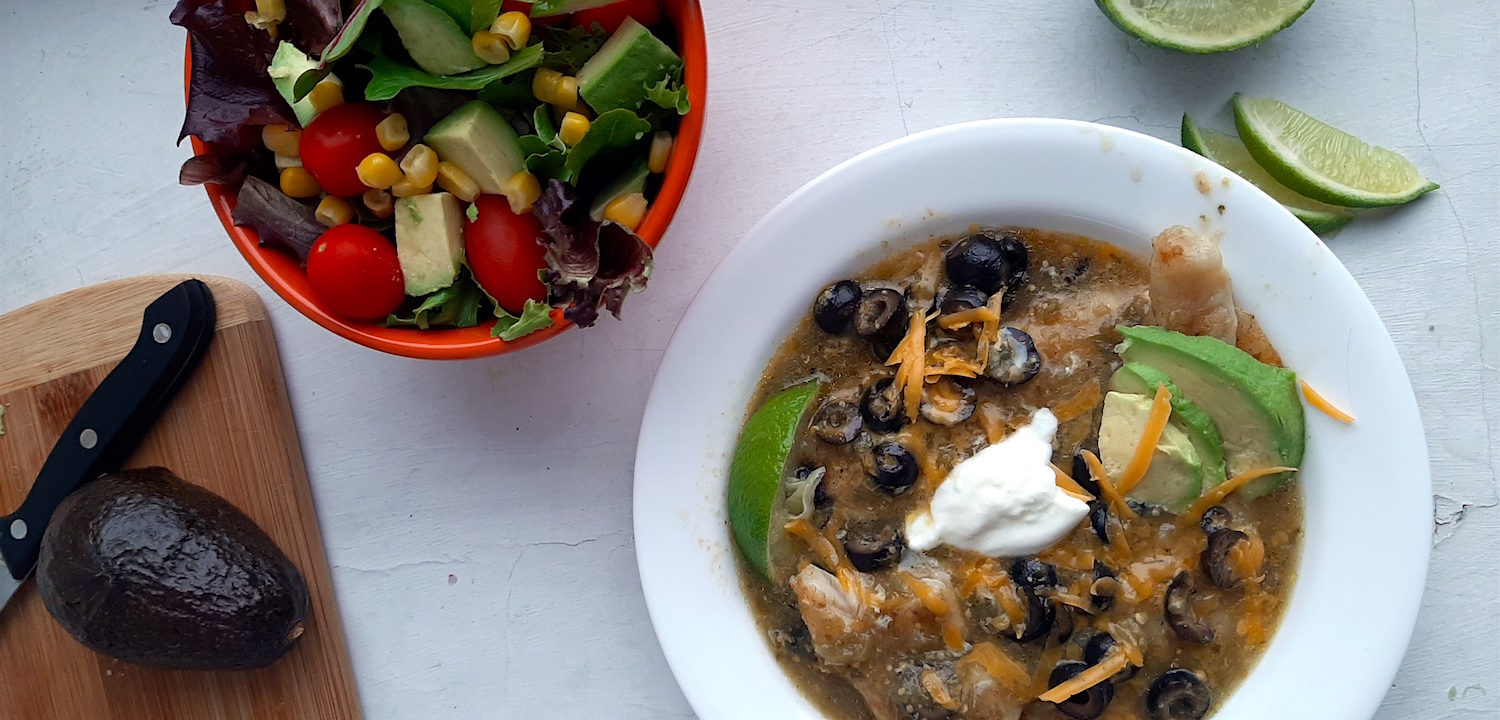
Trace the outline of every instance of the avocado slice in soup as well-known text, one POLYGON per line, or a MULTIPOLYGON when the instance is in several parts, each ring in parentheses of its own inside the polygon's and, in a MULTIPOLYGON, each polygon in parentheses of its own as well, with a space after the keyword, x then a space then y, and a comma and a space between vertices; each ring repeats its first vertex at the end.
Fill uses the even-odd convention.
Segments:
MULTIPOLYGON (((1125 339, 1119 350, 1126 363, 1138 363, 1164 373, 1185 397, 1209 414, 1221 433, 1228 475, 1233 475, 1270 466, 1298 467, 1305 451, 1305 425, 1295 372, 1260 362, 1245 352, 1216 338, 1186 335, 1155 326, 1119 327, 1125 339)), ((1248 484, 1244 491, 1252 498, 1268 494, 1285 481, 1288 472, 1265 477, 1248 484)))
MULTIPOLYGON (((1163 507, 1174 513, 1181 512, 1201 494, 1205 467, 1201 455, 1191 438, 1178 426, 1168 423, 1159 439, 1147 473, 1126 495, 1130 499, 1163 507)), ((1105 398, 1099 437, 1100 459, 1110 477, 1119 477, 1130 462, 1147 423, 1153 401, 1151 396, 1110 391, 1105 398)))
POLYGON ((1151 396, 1159 386, 1165 385, 1171 396, 1171 413, 1169 424, 1181 430, 1192 443, 1202 463, 1202 489, 1207 490, 1227 480, 1222 436, 1220 430, 1209 414, 1182 393, 1169 376, 1153 367, 1139 363, 1127 362, 1110 379, 1111 389, 1123 393, 1151 396))

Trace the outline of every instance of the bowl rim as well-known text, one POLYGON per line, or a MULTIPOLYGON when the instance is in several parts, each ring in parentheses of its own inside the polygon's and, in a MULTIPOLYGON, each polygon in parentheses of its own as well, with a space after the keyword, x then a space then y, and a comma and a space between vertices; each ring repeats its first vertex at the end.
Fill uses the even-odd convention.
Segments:
MULTIPOLYGON (((826 206, 837 194, 870 189, 850 179, 875 176, 880 186, 920 187, 932 178, 913 176, 895 163, 947 152, 940 160, 964 162, 953 146, 1009 137, 1014 151, 1050 143, 1060 147, 1091 143, 1120 170, 1122 155, 1141 161, 1148 177, 1168 166, 1183 189, 1173 190, 1172 204, 1184 204, 1200 173, 1210 173, 1234 199, 1240 236, 1235 256, 1262 255, 1261 265, 1276 260, 1307 261, 1310 279, 1290 280, 1331 294, 1338 312, 1351 315, 1349 340, 1311 351, 1307 342, 1276 344, 1292 363, 1329 351, 1345 361, 1360 351, 1348 382, 1369 372, 1385 373, 1392 384, 1376 394, 1360 393, 1361 404, 1391 409, 1390 417, 1373 412, 1344 429, 1328 418, 1308 413, 1310 448, 1303 467, 1321 480, 1304 488, 1307 509, 1296 583, 1281 625, 1243 683, 1216 708, 1216 719, 1250 718, 1307 695, 1293 690, 1281 701, 1263 689, 1274 682, 1296 687, 1307 675, 1287 679, 1293 665, 1276 667, 1290 653, 1301 664, 1310 654, 1350 663, 1341 683, 1310 700, 1325 710, 1321 717, 1367 718, 1378 706, 1398 668, 1415 624, 1430 555, 1431 480, 1424 435, 1411 384, 1385 326, 1348 272, 1326 246, 1269 196, 1222 167, 1162 140, 1124 129, 1073 120, 1017 118, 975 121, 937 128, 889 142, 837 165, 794 192, 763 217, 713 271, 688 308, 667 347, 643 413, 635 467, 634 530, 643 594, 664 654, 687 699, 701 718, 821 716, 777 667, 773 677, 750 665, 773 663, 763 637, 751 648, 737 634, 727 646, 704 647, 742 630, 751 613, 737 581, 737 559, 723 510, 728 458, 744 418, 744 406, 767 359, 806 307, 784 312, 777 300, 769 311, 780 319, 734 318, 727 294, 744 290, 745 276, 774 267, 785 244, 810 236, 804 204, 821 203, 829 224, 858 225, 863 218, 826 206), (1347 533, 1353 511, 1328 513, 1327 487, 1352 482, 1322 471, 1335 447, 1347 443, 1340 432, 1352 433, 1374 450, 1370 458, 1355 458, 1398 480, 1379 503, 1385 514, 1358 531, 1398 553, 1377 606, 1322 621, 1331 628, 1322 629, 1298 607, 1327 604, 1329 595, 1307 571, 1323 569, 1330 553, 1312 538, 1331 526, 1347 533), (720 364, 728 352, 714 326, 731 326, 744 337, 733 351, 751 359, 720 364), (1328 636, 1356 615, 1376 618, 1369 633, 1328 636), (1253 240, 1276 247, 1272 254, 1245 245, 1246 228, 1275 231, 1253 240), (751 362, 754 378, 736 378, 725 368, 751 362), (729 407, 694 408, 732 397, 729 407), (736 650, 764 657, 742 659, 736 650)), ((1292 302, 1282 292, 1241 282, 1239 266, 1231 265, 1240 302, 1259 314, 1261 304, 1292 302)), ((885 254, 872 237, 858 242, 833 242, 845 255, 833 261, 854 270, 885 254)), ((1296 325, 1326 335, 1332 328, 1280 311, 1260 318, 1282 329, 1296 325)), ((903 217, 882 223, 887 238, 921 240, 922 228, 902 230, 903 217)), ((1095 218, 1076 216, 1105 235, 1126 230, 1095 218)), ((819 270, 785 269, 785 275, 812 274, 827 282, 836 278, 819 270)), ((1349 566, 1385 568, 1366 555, 1348 559, 1349 566)), ((1307 315, 1322 317, 1334 311, 1309 303, 1307 315)), ((989 224, 1037 225, 1003 216, 989 224)), ((927 207, 927 215, 945 223, 944 210, 927 207)), ((1304 370, 1333 361, 1330 354, 1306 365, 1304 370)), ((1306 716, 1300 705, 1282 714, 1306 716)), ((1201 220, 1211 222, 1211 202, 1201 220)), ((816 266, 820 254, 800 264, 816 266)))
MULTIPOLYGON (((234 225, 232 217, 236 196, 217 184, 203 184, 212 207, 233 244, 258 276, 283 300, 312 322, 354 343, 389 354, 419 359, 458 360, 510 353, 542 343, 576 326, 562 317, 562 309, 552 309, 553 325, 508 342, 491 336, 488 322, 472 328, 425 330, 384 327, 374 323, 351 321, 324 310, 311 290, 299 265, 278 249, 261 247, 255 230, 234 225), (295 267, 295 277, 286 275, 295 267)), ((661 188, 636 233, 654 250, 665 235, 688 188, 702 140, 706 110, 708 68, 705 25, 699 0, 663 0, 678 35, 679 48, 684 61, 684 84, 693 102, 688 113, 680 118, 675 143, 661 188)), ((184 107, 190 91, 192 68, 190 35, 185 44, 184 81, 184 107)), ((195 136, 189 136, 194 157, 207 153, 207 145, 195 136)))

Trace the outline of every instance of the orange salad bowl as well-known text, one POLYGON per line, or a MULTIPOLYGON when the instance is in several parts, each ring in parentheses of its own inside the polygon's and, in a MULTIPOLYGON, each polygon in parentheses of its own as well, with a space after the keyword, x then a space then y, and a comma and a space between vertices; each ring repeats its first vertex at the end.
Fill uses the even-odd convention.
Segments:
MULTIPOLYGON (((342 337, 369 348, 401 356, 425 359, 464 359, 509 353, 544 342, 574 327, 555 307, 552 312, 553 325, 509 342, 491 336, 491 322, 468 328, 422 329, 384 326, 374 322, 353 321, 334 314, 317 298, 309 284, 303 266, 296 257, 274 247, 262 246, 255 230, 234 225, 232 215, 237 197, 216 184, 205 184, 208 197, 231 240, 259 276, 286 302, 317 324, 342 337)), ((704 25, 698 0, 663 0, 662 4, 677 34, 675 47, 684 59, 683 81, 691 101, 691 110, 680 118, 675 145, 659 191, 636 233, 654 250, 665 233, 686 190, 701 141, 705 111, 707 60, 704 25)), ((205 154, 206 146, 196 138, 191 138, 195 156, 205 154)), ((185 68, 185 88, 191 78, 191 50, 189 46, 185 68)))

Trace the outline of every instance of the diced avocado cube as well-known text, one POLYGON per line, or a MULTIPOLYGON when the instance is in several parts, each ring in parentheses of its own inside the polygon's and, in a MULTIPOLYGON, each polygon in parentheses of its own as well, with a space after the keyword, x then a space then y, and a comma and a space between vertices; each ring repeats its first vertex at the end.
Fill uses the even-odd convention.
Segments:
POLYGON ((646 161, 640 160, 628 170, 614 179, 597 194, 590 206, 590 218, 596 222, 602 222, 606 206, 618 197, 634 193, 643 193, 649 173, 649 169, 646 161))
MULTIPOLYGON (((1125 361, 1152 367, 1168 376, 1176 387, 1214 420, 1222 436, 1228 475, 1232 476, 1249 471, 1272 466, 1299 467, 1305 450, 1305 422, 1295 372, 1262 363, 1243 351, 1216 338, 1187 335, 1157 327, 1120 327, 1125 339, 1120 352, 1125 361)), ((1253 497, 1270 493, 1287 478, 1285 473, 1253 481, 1243 491, 1253 497)))
POLYGON ((683 64, 681 58, 668 46, 635 20, 627 18, 592 58, 587 61, 577 74, 579 93, 591 108, 600 113, 619 108, 637 110, 646 99, 646 88, 672 76, 683 64))
POLYGON ((315 118, 317 111, 305 97, 305 93, 298 93, 297 85, 304 76, 308 76, 306 82, 316 82, 319 62, 312 59, 291 43, 281 41, 267 70, 278 92, 292 108, 300 125, 305 127, 315 118))
POLYGON ((424 71, 439 75, 456 74, 483 67, 488 64, 473 52, 471 38, 446 11, 421 0, 384 0, 381 8, 397 32, 403 45, 414 62, 424 71))
POLYGON ((475 181, 485 193, 500 194, 505 183, 524 167, 525 156, 520 148, 518 135, 506 120, 492 107, 483 101, 475 100, 460 107, 432 127, 424 138, 424 142, 435 150, 441 159, 455 164, 475 181))
MULTIPOLYGON (((1180 428, 1168 423, 1160 437, 1146 475, 1125 494, 1128 498, 1163 507, 1174 513, 1181 512, 1201 494, 1203 464, 1192 441, 1180 428)), ((1106 394, 1099 436, 1100 459, 1109 477, 1119 478, 1130 462, 1148 421, 1153 400, 1148 396, 1110 391, 1106 394)))
POLYGON ((421 296, 449 286, 456 280, 464 261, 463 225, 464 209, 459 200, 449 193, 441 192, 396 199, 395 211, 396 242, 398 258, 405 281, 406 295, 421 296))
POLYGON ((1222 435, 1211 417, 1201 408, 1181 392, 1166 374, 1152 367, 1137 363, 1126 363, 1111 377, 1111 389, 1119 392, 1152 396, 1159 386, 1165 385, 1171 396, 1171 414, 1169 422, 1183 431, 1193 443, 1203 464, 1203 489, 1206 490, 1223 482, 1226 478, 1222 435))

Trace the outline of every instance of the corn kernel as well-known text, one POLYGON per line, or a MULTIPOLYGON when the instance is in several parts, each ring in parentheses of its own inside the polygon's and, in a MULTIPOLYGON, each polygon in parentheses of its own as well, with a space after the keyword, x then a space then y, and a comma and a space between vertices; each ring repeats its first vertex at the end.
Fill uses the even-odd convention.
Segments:
POLYGON ((605 207, 603 215, 605 219, 621 225, 633 231, 638 227, 645 215, 648 205, 646 198, 642 193, 630 193, 617 198, 609 202, 605 207))
POLYGON ((284 0, 255 0, 256 11, 259 17, 272 23, 279 23, 286 19, 287 12, 284 0))
POLYGON ((329 108, 339 105, 344 102, 343 90, 341 84, 336 81, 326 79, 316 84, 306 97, 316 114, 321 113, 329 108))
POLYGON ((307 198, 316 197, 321 191, 319 184, 309 171, 301 167, 285 168, 279 174, 279 184, 283 193, 292 198, 307 198))
POLYGON ((504 37, 487 30, 482 30, 472 35, 471 46, 474 54, 486 62, 493 65, 503 64, 510 59, 510 50, 504 37))
POLYGON ((432 184, 428 184, 422 185, 414 183, 405 178, 391 186, 390 191, 392 195, 398 198, 428 194, 432 192, 432 184))
POLYGON ((410 138, 406 117, 399 113, 392 113, 377 124, 376 129, 377 139, 382 148, 388 152, 396 152, 405 147, 410 138))
POLYGON ((558 87, 563 76, 560 72, 546 68, 536 70, 532 83, 533 94, 537 100, 543 103, 552 104, 557 95, 558 87))
POLYGON ((290 168, 299 168, 304 167, 299 156, 288 156, 277 153, 274 157, 274 163, 275 167, 278 171, 290 168))
POLYGON ((541 197, 541 186, 538 178, 530 172, 523 170, 515 174, 502 185, 501 192, 508 200, 512 211, 517 214, 522 214, 530 211, 533 205, 541 197))
POLYGON ((379 218, 385 218, 390 217, 393 211, 394 203, 393 197, 387 191, 378 189, 370 189, 363 194, 362 199, 365 205, 373 215, 379 218))
POLYGON ((510 50, 519 50, 525 47, 529 41, 531 32, 531 21, 526 13, 517 11, 509 11, 498 16, 490 27, 490 31, 504 38, 510 50))
POLYGON ((300 142, 302 131, 287 125, 278 123, 263 126, 261 133, 263 144, 275 154, 296 157, 300 154, 300 142))
POLYGON ((342 198, 330 195, 322 198, 315 211, 315 218, 325 226, 332 227, 351 222, 354 216, 354 208, 350 203, 342 198))
POLYGON ((368 187, 382 189, 388 188, 404 179, 400 168, 394 160, 383 153, 372 153, 359 162, 356 168, 358 179, 368 187))
POLYGON ((437 154, 428 146, 418 143, 410 149, 400 163, 400 168, 403 172, 407 180, 417 185, 431 185, 437 180, 439 160, 437 154))
POLYGON ((559 79, 551 104, 566 109, 572 110, 579 105, 578 83, 576 76, 564 76, 559 79))
POLYGON ((563 143, 570 147, 575 146, 588 132, 591 124, 587 117, 577 112, 568 112, 561 121, 558 134, 563 143))
POLYGON ((450 162, 443 161, 438 164, 438 170, 436 182, 438 186, 465 202, 473 202, 478 196, 481 190, 477 183, 470 176, 457 166, 450 162))
POLYGON ((659 174, 664 172, 670 159, 675 143, 673 135, 667 131, 659 131, 654 134, 648 156, 648 168, 650 172, 659 174))

